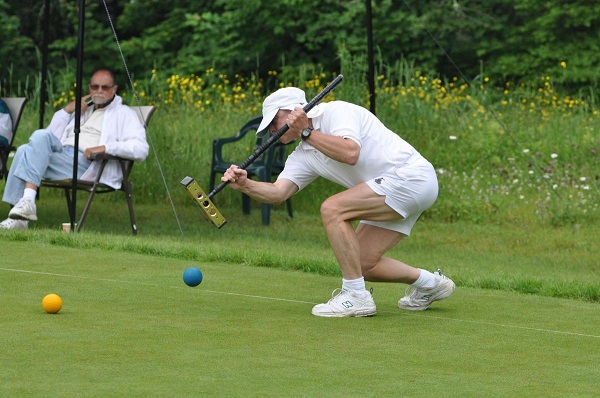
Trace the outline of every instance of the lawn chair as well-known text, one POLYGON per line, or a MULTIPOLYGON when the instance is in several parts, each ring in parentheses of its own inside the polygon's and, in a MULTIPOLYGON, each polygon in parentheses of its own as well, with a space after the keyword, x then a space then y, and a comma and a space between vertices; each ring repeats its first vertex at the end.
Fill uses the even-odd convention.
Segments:
MULTIPOLYGON (((222 174, 233 164, 240 163, 235 161, 223 158, 223 146, 229 144, 242 140, 249 133, 255 134, 263 116, 259 116, 251 119, 233 136, 225 138, 215 139, 213 142, 213 148, 210 178, 210 192, 215 188, 216 174, 222 174)), ((273 177, 277 176, 283 169, 286 157, 286 148, 284 144, 278 142, 274 144, 250 165, 246 169, 249 178, 257 177, 259 181, 267 182, 271 182, 273 177)), ((270 216, 271 204, 261 203, 262 220, 262 224, 266 226, 270 224, 270 216)), ((250 197, 242 193, 242 209, 244 214, 250 214, 250 197)), ((292 218, 293 214, 291 199, 287 199, 286 203, 289 217, 292 218)), ((257 137, 255 147, 259 146, 268 138, 268 134, 266 137, 257 137)))
POLYGON ((28 102, 27 98, 21 97, 10 98, 1 98, 5 102, 9 109, 12 121, 12 136, 7 147, 0 146, 0 179, 3 178, 6 180, 8 173, 8 160, 10 153, 16 149, 13 145, 20 119, 26 103, 28 102))
MULTIPOLYGON (((132 199, 132 184, 129 177, 134 163, 133 160, 128 159, 106 154, 96 154, 92 156, 92 160, 96 162, 101 162, 99 173, 94 181, 77 180, 76 185, 76 189, 82 191, 87 191, 89 196, 76 227, 76 232, 79 232, 82 227, 93 200, 95 194, 100 194, 118 191, 124 191, 128 205, 132 231, 135 236, 138 232, 134 214, 132 199), (105 184, 99 182, 105 167, 109 160, 115 160, 119 162, 122 171, 123 177, 121 188, 117 190, 105 184)), ((69 212, 71 219, 75 219, 75 214, 71 214, 72 209, 71 202, 71 195, 73 187, 73 179, 64 179, 62 180, 42 180, 41 186, 51 188, 59 188, 65 190, 66 199, 69 212)), ((143 106, 139 107, 132 107, 137 113, 143 125, 147 126, 151 117, 155 110, 155 106, 143 106)))

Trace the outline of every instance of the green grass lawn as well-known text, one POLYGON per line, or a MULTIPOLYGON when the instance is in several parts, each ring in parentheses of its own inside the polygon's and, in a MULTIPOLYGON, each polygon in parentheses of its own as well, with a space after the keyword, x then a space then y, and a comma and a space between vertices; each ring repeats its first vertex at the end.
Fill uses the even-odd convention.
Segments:
MULTIPOLYGON (((0 392, 5 396, 369 396, 541 396, 596 396, 599 385, 600 336, 598 303, 458 285, 455 295, 420 314, 398 310, 395 304, 405 288, 395 285, 370 282, 378 308, 377 317, 360 319, 322 319, 310 315, 311 306, 327 299, 340 282, 338 277, 248 265, 225 256, 223 261, 214 261, 215 241, 203 246, 202 234, 187 238, 179 245, 173 242, 159 244, 153 238, 72 234, 39 230, 22 233, 2 232, 1 279, 0 346, 2 359, 0 392), (198 266, 204 273, 204 282, 196 288, 185 287, 180 277, 187 266, 198 266), (40 305, 44 295, 51 292, 59 294, 65 303, 57 315, 45 314, 40 305), (154 243, 154 253, 140 254, 153 246, 144 240, 154 243), (177 248, 182 257, 199 257, 194 260, 177 258, 177 248)), ((221 241, 221 250, 226 251, 228 244, 240 241, 221 241)))

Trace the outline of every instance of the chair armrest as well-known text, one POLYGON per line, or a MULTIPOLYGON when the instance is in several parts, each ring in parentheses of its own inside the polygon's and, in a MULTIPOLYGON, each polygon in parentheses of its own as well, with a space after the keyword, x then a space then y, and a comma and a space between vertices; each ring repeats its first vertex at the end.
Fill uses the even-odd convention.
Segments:
POLYGON ((124 158, 113 155, 111 155, 104 153, 92 153, 90 157, 90 160, 94 161, 111 160, 130 160, 131 162, 131 159, 124 158))

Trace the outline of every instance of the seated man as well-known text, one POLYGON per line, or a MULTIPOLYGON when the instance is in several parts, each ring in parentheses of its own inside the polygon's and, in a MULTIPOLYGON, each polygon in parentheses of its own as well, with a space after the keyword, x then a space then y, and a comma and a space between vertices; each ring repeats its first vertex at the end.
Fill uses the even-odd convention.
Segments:
POLYGON ((7 147, 9 144, 12 137, 12 121, 9 109, 5 102, 0 98, 0 148, 7 147))
MULTIPOLYGON (((0 223, 0 229, 28 228, 28 222, 37 220, 35 200, 42 179, 64 179, 73 177, 73 164, 75 148, 74 121, 75 101, 55 113, 49 127, 34 132, 27 143, 18 148, 10 168, 2 200, 14 206, 10 211, 7 219, 0 223)), ((123 104, 120 96, 116 95, 117 89, 114 72, 106 68, 99 68, 93 74, 89 85, 90 93, 82 98, 79 140, 78 145, 78 179, 92 180, 97 176, 99 164, 90 161, 91 154, 104 153, 140 161, 147 157, 149 148, 146 139, 145 129, 134 110, 123 104), (93 105, 88 107, 86 102, 91 98, 93 105)), ((112 161, 106 166, 100 181, 114 188, 121 188, 122 173, 116 162, 112 161)))

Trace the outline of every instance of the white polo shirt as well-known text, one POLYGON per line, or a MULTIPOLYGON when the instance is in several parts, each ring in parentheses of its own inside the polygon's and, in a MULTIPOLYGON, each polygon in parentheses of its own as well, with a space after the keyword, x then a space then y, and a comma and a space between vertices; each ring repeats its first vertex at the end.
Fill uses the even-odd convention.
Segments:
POLYGON ((334 101, 318 105, 321 114, 312 119, 313 127, 325 134, 351 139, 357 143, 361 148, 358 162, 353 166, 335 161, 321 153, 306 142, 301 142, 288 158, 283 171, 279 174, 278 178, 285 178, 295 183, 301 189, 320 176, 348 188, 352 187, 376 177, 393 168, 408 164, 412 165, 421 162, 429 163, 411 145, 395 133, 385 127, 381 121, 365 108, 343 101, 334 101))

